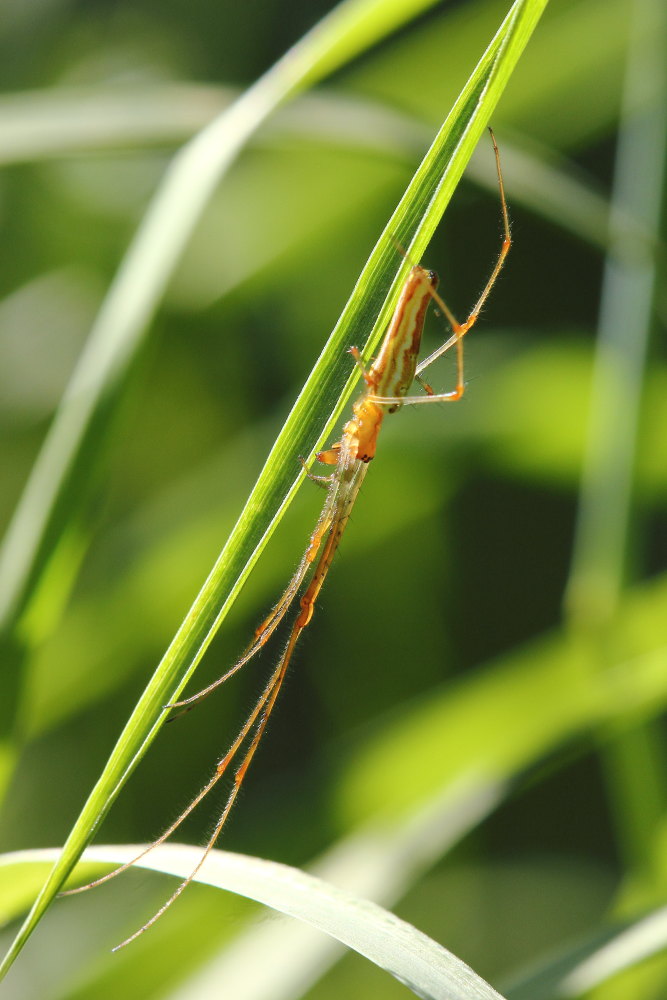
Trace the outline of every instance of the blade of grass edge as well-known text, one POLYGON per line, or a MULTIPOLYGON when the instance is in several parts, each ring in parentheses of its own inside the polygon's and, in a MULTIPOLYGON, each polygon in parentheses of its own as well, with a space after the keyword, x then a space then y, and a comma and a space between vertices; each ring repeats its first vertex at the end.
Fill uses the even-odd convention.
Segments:
POLYGON ((356 379, 349 371, 345 349, 363 338, 359 335, 372 326, 364 351, 368 353, 378 341, 396 301, 409 264, 398 257, 392 240, 397 237, 415 259, 420 258, 548 0, 516 0, 463 90, 372 253, 330 339, 285 423, 231 536, 133 712, 67 840, 60 857, 0 967, 0 977, 7 971, 64 881, 124 784, 164 721, 163 705, 177 696, 193 672, 304 476, 293 476, 298 454, 312 454, 326 437, 353 389, 356 379), (315 427, 320 433, 313 443, 315 427), (327 420, 322 414, 331 409, 327 420))

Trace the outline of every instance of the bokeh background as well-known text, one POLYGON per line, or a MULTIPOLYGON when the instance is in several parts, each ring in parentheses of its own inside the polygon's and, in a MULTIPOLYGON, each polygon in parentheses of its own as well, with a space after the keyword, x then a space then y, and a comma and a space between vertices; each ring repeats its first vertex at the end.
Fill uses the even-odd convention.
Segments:
MULTIPOLYGON (((459 405, 416 408, 389 420, 353 519, 222 846, 302 866, 377 817, 412 809, 483 763, 512 779, 499 806, 449 853, 412 876, 395 909, 500 986, 526 964, 618 917, 660 906, 665 894, 666 747, 659 719, 664 698, 667 559, 663 257, 658 254, 665 117, 659 57, 666 39, 659 1, 553 0, 493 117, 503 161, 516 245, 467 352, 468 395, 459 405)), ((220 185, 177 270, 100 453, 92 456, 88 502, 67 533, 51 572, 70 578, 57 605, 45 589, 21 630, 21 674, 5 669, 8 744, 0 834, 2 850, 62 844, 134 704, 216 558, 272 443, 378 236, 435 132, 509 6, 504 0, 462 0, 438 5, 346 68, 263 130, 220 185)), ((5 0, 0 31, 0 241, 1 518, 8 522, 103 295, 173 152, 332 7, 328 0, 220 1, 5 0)), ((250 905, 194 885, 155 930, 118 957, 108 949, 147 918, 167 892, 165 878, 135 872, 95 893, 57 904, 8 982, 8 996, 49 998, 198 996, 190 978, 253 918, 250 905)), ((272 660, 269 651, 228 688, 161 733, 118 800, 97 839, 120 844, 154 838, 196 791, 257 692, 272 660)), ((498 249, 499 213, 491 145, 483 141, 427 253, 451 308, 462 317, 476 297, 498 249)), ((201 687, 233 660, 296 566, 323 497, 307 482, 285 517, 196 676, 201 687)), ((357 956, 348 956, 306 993, 310 997, 402 997, 408 990, 357 956)), ((603 997, 664 997, 667 968, 659 958, 599 988, 603 997)), ((183 840, 202 842, 215 814, 211 803, 184 826, 183 840)), ((446 358, 431 379, 440 389, 453 384, 453 363, 446 358)), ((443 319, 430 317, 429 345, 443 338, 443 319)))

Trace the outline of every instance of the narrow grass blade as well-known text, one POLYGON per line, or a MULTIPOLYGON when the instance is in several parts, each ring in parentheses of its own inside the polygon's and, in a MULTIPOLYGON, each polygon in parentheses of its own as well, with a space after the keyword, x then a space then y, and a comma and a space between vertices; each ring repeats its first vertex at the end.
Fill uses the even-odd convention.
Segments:
MULTIPOLYGON (((389 972, 418 996, 432 1000, 503 1000, 496 991, 456 956, 411 925, 379 906, 311 875, 285 865, 257 858, 215 850, 199 874, 197 881, 240 894, 307 923, 342 942, 389 972)), ((184 878, 196 863, 200 849, 187 845, 174 844, 158 848, 142 866, 184 878)), ((138 847, 130 845, 89 848, 83 861, 123 863, 136 855, 138 847)), ((15 859, 30 863, 53 859, 54 851, 21 852, 15 859)))
POLYGON ((637 919, 598 930, 587 938, 571 945, 556 956, 536 965, 507 987, 507 1000, 565 1000, 582 996, 622 972, 667 949, 667 908, 663 907, 637 919))

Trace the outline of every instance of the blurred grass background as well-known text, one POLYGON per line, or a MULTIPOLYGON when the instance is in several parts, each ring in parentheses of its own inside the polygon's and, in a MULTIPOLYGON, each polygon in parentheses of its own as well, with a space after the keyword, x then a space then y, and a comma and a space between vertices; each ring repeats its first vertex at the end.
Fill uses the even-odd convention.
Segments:
MULTIPOLYGON (((446 779, 484 760, 513 778, 512 792, 491 817, 415 883, 396 909, 494 982, 615 915, 640 913, 665 901, 665 745, 658 719, 667 696, 664 665, 667 549, 664 348, 656 335, 643 351, 643 335, 664 318, 660 217, 664 141, 663 16, 650 0, 560 0, 547 11, 494 116, 513 221, 514 250, 479 327, 467 346, 468 393, 460 405, 406 409, 387 428, 315 618, 222 846, 302 865, 373 816, 420 801, 446 779), (618 286, 633 312, 618 336, 609 327, 618 286), (598 698, 624 669, 623 697, 598 698), (652 203, 633 202, 636 177, 652 203), (635 159, 620 172, 629 135, 635 159)), ((62 843, 132 707, 205 577, 372 246, 428 143, 507 9, 505 0, 463 0, 437 6, 273 119, 223 181, 186 251, 128 385, 112 434, 91 461, 90 500, 68 529, 36 597, 4 648, 2 850, 62 843)), ((333 6, 326 2, 123 3, 13 0, 5 5, 0 66, 0 206, 2 253, 0 319, 1 516, 8 522, 106 288, 172 153, 333 6)), ((164 895, 164 880, 140 872, 52 910, 36 936, 38 958, 7 984, 20 997, 168 996, 236 930, 249 907, 196 886, 135 949, 109 960, 107 948, 144 919, 164 895)), ((269 653, 220 694, 160 735, 112 810, 100 835, 105 842, 143 841, 157 836, 199 785, 263 682, 269 653)), ((491 146, 483 142, 426 256, 454 312, 463 317, 481 287, 500 240, 491 146)), ((296 565, 322 496, 306 483, 281 524, 196 677, 200 688, 234 659, 296 565)), ((407 991, 356 956, 348 956, 307 995, 403 996, 407 991)), ((664 997, 667 965, 656 959, 597 989, 600 997, 664 997)), ((213 819, 206 807, 186 825, 183 838, 200 843, 213 819)), ((447 388, 454 366, 445 360, 430 381, 447 388)), ((442 324, 432 316, 428 342, 441 340, 442 324)))

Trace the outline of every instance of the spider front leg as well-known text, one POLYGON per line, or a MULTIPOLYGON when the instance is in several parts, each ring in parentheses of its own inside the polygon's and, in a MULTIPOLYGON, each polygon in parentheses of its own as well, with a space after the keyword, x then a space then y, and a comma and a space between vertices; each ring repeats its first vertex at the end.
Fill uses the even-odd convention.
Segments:
POLYGON ((402 399, 391 397, 371 397, 374 402, 384 405, 409 404, 455 401, 461 398, 465 391, 464 372, 463 338, 474 326, 495 284, 511 247, 511 236, 508 210, 501 167, 499 151, 493 131, 489 128, 494 150, 501 207, 502 229, 502 238, 501 247, 489 277, 480 295, 464 323, 459 323, 445 302, 434 288, 430 288, 430 295, 447 319, 452 329, 452 334, 444 344, 416 367, 416 378, 427 392, 427 396, 407 396, 402 399), (452 346, 456 346, 457 356, 457 378, 455 390, 438 394, 429 391, 431 387, 421 381, 420 374, 452 346))

